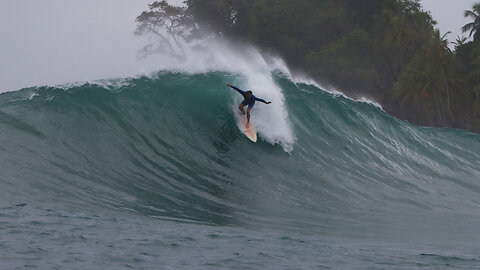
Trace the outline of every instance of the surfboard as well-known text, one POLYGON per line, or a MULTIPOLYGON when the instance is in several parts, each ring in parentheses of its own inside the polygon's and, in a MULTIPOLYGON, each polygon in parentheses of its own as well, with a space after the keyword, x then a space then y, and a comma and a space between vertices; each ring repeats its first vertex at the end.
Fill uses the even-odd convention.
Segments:
POLYGON ((251 122, 250 124, 247 128, 247 120, 245 116, 244 115, 240 115, 239 118, 240 118, 240 122, 243 133, 253 142, 256 142, 257 140, 257 135, 254 127, 251 122))

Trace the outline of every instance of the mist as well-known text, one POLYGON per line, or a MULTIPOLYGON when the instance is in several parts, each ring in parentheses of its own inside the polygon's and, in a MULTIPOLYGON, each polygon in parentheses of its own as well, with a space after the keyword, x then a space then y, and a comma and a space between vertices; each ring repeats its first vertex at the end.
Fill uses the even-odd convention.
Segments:
MULTIPOLYGON (((166 66, 172 59, 155 57, 137 59, 138 51, 149 42, 154 42, 145 37, 138 37, 133 34, 136 26, 135 19, 154 0, 104 0, 100 1, 88 0, 81 1, 65 0, 27 0, 23 1, 5 0, 0 2, 0 92, 10 91, 32 86, 51 85, 110 78, 115 78, 149 73, 166 66)), ((432 14, 438 22, 441 32, 454 31, 449 37, 452 42, 460 32, 460 28, 466 20, 463 17, 463 10, 470 8, 472 0, 462 0, 462 6, 445 1, 437 3, 437 0, 421 0, 426 9, 432 9, 432 14), (458 10, 451 8, 445 5, 456 5, 458 10)), ((183 0, 170 0, 170 4, 181 5, 183 0)))
MULTIPOLYGON (((42 4, 30 2, 12 4, 8 9, 12 12, 5 12, 4 3, 0 6, 5 14, 0 14, 19 21, 18 27, 7 29, 8 42, 2 45, 2 76, 0 88, 2 92, 33 86, 70 84, 70 83, 130 77, 141 75, 155 75, 154 71, 164 70, 191 73, 202 73, 216 71, 239 75, 242 80, 228 81, 232 76, 226 76, 226 81, 245 89, 251 89, 259 96, 272 101, 271 105, 257 107, 254 121, 257 125, 257 132, 267 141, 274 144, 281 144, 285 151, 291 151, 295 137, 290 125, 282 91, 272 79, 272 71, 279 70, 290 76, 285 64, 278 58, 271 56, 267 58, 253 46, 236 45, 226 40, 207 39, 199 41, 195 44, 184 44, 182 59, 163 54, 154 54, 138 60, 138 53, 147 44, 156 42, 155 37, 146 35, 141 37, 133 35, 136 27, 135 19, 141 12, 147 9, 150 1, 108 0, 99 5, 90 0, 88 6, 84 1, 80 4, 72 1, 50 0, 42 4)), ((224 85, 218 85, 218 91, 230 91, 232 95, 232 112, 236 112, 239 96, 224 85)))

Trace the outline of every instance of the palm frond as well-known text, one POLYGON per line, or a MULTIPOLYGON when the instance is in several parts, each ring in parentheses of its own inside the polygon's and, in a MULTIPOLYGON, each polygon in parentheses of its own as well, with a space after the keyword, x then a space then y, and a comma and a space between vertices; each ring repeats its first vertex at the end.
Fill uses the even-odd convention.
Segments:
POLYGON ((475 19, 479 16, 472 11, 470 10, 465 10, 464 15, 465 18, 470 17, 474 18, 475 19))
POLYGON ((465 25, 462 27, 462 31, 463 33, 467 32, 472 29, 474 29, 475 23, 473 22, 471 23, 469 23, 465 25))
POLYGON ((473 5, 472 9, 478 13, 479 15, 480 13, 480 3, 477 3, 473 5))

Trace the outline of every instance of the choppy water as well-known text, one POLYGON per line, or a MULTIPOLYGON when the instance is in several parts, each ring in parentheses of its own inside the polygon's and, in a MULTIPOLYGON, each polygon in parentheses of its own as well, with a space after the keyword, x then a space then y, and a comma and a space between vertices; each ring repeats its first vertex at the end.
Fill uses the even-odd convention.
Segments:
POLYGON ((273 101, 272 105, 256 104, 251 118, 259 133, 259 143, 251 143, 238 129, 235 118, 238 95, 224 85, 226 81, 247 88, 241 75, 216 72, 193 75, 181 73, 162 72, 151 78, 143 77, 57 87, 36 87, 0 94, 0 269, 23 269, 29 267, 43 269, 403 269, 480 269, 480 136, 459 130, 417 127, 390 117, 377 106, 325 92, 313 85, 292 82, 286 75, 274 72, 271 77, 273 88, 254 89, 256 95, 273 101))

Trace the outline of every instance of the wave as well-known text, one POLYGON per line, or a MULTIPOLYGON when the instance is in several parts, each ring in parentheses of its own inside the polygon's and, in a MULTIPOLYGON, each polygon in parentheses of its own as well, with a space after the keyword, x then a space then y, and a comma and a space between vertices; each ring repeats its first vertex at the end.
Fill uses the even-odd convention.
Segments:
POLYGON ((196 74, 177 72, 160 72, 151 77, 142 77, 51 87, 32 87, 0 95, 0 150, 3 156, 0 166, 0 185, 6 194, 2 201, 43 203, 54 199, 67 204, 96 205, 166 219, 218 224, 265 224, 290 228, 315 227, 328 229, 337 226, 361 226, 391 222, 402 227, 404 215, 414 216, 417 225, 425 218, 450 217, 453 223, 459 215, 477 219, 480 213, 480 169, 480 139, 478 135, 459 130, 418 127, 391 117, 374 104, 350 99, 321 89, 314 84, 295 82, 286 73, 275 71, 266 76, 248 77, 237 73, 209 72, 196 74), (274 106, 257 104, 252 112, 252 120, 259 132, 259 143, 252 143, 238 129, 235 116, 239 95, 225 86, 225 82, 251 88, 260 96, 272 100, 274 106))

